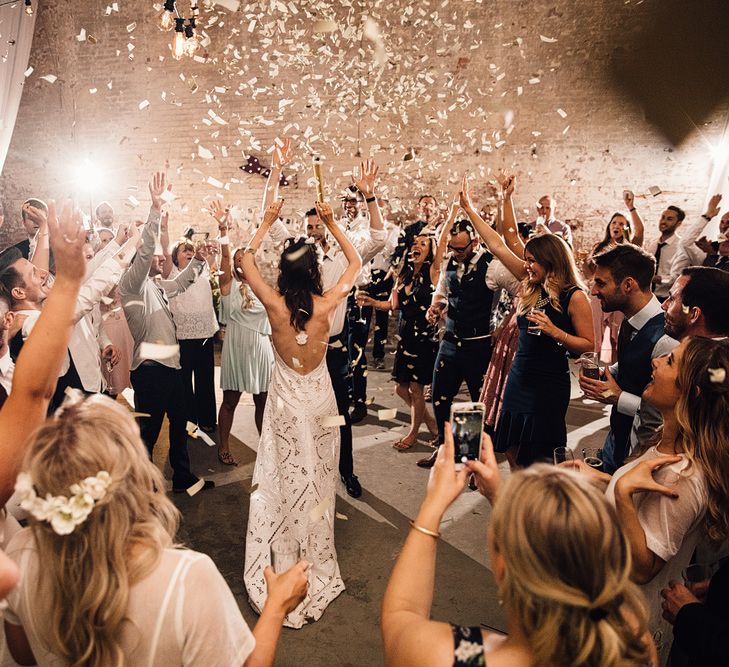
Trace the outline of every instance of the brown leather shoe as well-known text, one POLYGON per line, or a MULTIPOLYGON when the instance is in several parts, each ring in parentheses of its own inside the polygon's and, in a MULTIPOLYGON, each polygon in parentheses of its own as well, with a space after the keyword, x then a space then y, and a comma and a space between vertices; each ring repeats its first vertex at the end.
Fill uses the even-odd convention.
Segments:
POLYGON ((435 449, 432 454, 427 457, 421 459, 417 461, 416 466, 427 469, 432 468, 436 461, 438 452, 438 449, 435 449))

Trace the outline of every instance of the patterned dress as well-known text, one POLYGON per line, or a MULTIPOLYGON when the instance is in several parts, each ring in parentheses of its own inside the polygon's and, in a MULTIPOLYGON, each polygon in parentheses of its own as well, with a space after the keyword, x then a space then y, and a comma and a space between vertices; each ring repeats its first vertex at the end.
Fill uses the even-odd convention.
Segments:
POLYGON ((296 538, 301 548, 301 557, 310 563, 308 594, 303 602, 285 618, 284 625, 298 629, 308 622, 318 620, 326 608, 345 588, 339 569, 334 541, 335 496, 338 479, 339 425, 328 425, 326 418, 337 415, 338 411, 325 356, 316 369, 303 375, 288 367, 274 350, 274 368, 269 390, 253 478, 254 491, 251 495, 246 543, 244 579, 251 605, 261 611, 266 599, 266 587, 263 571, 270 563, 270 543, 280 537, 296 538))

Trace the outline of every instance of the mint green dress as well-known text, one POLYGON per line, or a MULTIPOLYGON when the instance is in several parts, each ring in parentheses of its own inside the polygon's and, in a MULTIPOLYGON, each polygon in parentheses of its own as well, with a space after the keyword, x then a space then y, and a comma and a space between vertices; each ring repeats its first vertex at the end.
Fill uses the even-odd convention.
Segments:
POLYGON ((271 341, 271 327, 264 307, 248 287, 252 303, 248 309, 243 309, 243 300, 240 289, 241 285, 238 281, 234 280, 231 286, 230 294, 221 298, 222 318, 226 326, 221 359, 221 389, 256 394, 267 392, 271 377, 274 359, 271 341))

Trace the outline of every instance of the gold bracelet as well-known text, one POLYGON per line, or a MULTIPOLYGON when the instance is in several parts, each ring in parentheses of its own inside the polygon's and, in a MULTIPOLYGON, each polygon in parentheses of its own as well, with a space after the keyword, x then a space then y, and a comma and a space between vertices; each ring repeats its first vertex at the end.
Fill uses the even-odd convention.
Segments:
POLYGON ((411 520, 409 523, 412 528, 428 536, 432 537, 436 539, 440 538, 441 534, 439 532, 435 532, 425 528, 417 525, 411 520))

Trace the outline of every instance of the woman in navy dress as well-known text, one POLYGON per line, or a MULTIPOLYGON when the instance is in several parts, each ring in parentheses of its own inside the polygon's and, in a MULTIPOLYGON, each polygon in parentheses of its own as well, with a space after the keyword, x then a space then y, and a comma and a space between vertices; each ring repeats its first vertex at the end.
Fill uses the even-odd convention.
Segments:
POLYGON ((565 418, 570 397, 568 354, 577 355, 593 350, 594 338, 591 310, 585 287, 580 278, 570 249, 562 239, 550 233, 534 237, 525 244, 523 259, 517 256, 497 233, 481 220, 471 203, 464 178, 460 204, 494 256, 498 257, 516 277, 523 280, 523 296, 518 312, 519 339, 517 352, 507 378, 500 417, 496 427, 494 442, 495 449, 506 454, 512 467, 527 466, 537 461, 551 460, 554 448, 566 445, 566 429, 565 418))

